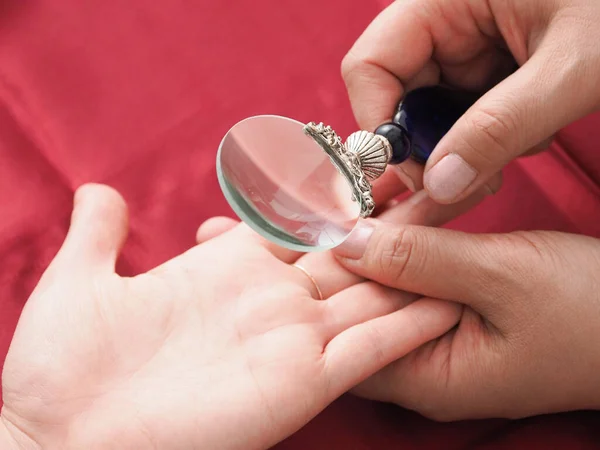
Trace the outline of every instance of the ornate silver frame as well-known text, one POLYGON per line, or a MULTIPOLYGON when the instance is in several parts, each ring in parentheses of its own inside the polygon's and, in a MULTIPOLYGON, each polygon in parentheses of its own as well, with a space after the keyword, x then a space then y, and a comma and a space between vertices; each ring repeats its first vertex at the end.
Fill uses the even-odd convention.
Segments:
POLYGON ((365 131, 359 131, 349 136, 345 144, 340 137, 330 126, 312 122, 305 125, 304 132, 318 143, 328 155, 334 164, 349 182, 353 191, 353 201, 358 201, 361 208, 360 216, 364 218, 372 214, 376 206, 372 194, 372 187, 371 182, 380 176, 384 171, 392 156, 392 149, 390 144, 384 137, 365 131))

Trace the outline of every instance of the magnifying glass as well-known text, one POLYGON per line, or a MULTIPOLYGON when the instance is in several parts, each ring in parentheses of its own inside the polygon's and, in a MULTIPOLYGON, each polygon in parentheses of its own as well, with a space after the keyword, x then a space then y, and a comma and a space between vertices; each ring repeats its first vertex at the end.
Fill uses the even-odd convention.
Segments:
POLYGON ((407 94, 392 121, 381 126, 374 132, 361 130, 354 133, 344 142, 331 127, 320 123, 305 124, 287 117, 268 115, 250 117, 234 125, 223 138, 217 154, 217 175, 224 196, 239 218, 261 235, 283 247, 303 252, 325 251, 343 243, 361 218, 370 216, 375 208, 371 184, 383 174, 389 164, 399 164, 410 158, 423 165, 441 138, 478 98, 476 94, 436 86, 418 89, 407 94))

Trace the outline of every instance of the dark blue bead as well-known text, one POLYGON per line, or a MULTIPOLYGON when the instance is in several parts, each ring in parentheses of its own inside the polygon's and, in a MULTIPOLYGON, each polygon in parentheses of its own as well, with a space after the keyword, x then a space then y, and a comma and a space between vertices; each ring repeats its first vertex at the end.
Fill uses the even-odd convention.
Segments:
MULTIPOLYGON (((425 163, 439 142, 455 123, 473 104, 479 98, 479 94, 456 90, 440 86, 422 88, 409 92, 399 106, 393 122, 404 130, 410 144, 410 149, 409 153, 411 158, 421 163, 425 163)), ((407 157, 397 162, 391 162, 395 164, 404 161, 407 157)))
POLYGON ((392 147, 392 157, 389 164, 398 164, 409 158, 411 154, 411 145, 406 131, 401 127, 394 123, 388 123, 379 127, 375 132, 375 134, 383 136, 388 140, 392 147))

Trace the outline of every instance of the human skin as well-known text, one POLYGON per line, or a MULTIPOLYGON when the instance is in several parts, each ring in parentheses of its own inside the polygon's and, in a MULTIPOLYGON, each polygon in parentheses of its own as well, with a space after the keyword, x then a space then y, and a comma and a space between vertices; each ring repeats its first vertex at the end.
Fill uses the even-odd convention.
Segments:
MULTIPOLYGON (((452 302, 424 299, 362 279, 340 266, 331 253, 303 255, 274 246, 243 225, 221 217, 209 221, 198 229, 198 246, 148 272, 131 278, 116 275, 114 265, 127 234, 127 207, 118 193, 103 185, 86 185, 77 191, 71 226, 63 245, 24 307, 6 359, 2 379, 4 405, 0 417, 0 447, 10 449, 95 449, 184 448, 254 449, 268 448, 299 429, 335 399, 382 368, 453 327, 462 308, 452 302), (312 280, 291 264, 299 262, 318 282, 326 300, 318 302, 312 280)), ((389 209, 379 220, 437 225, 472 207, 485 197, 481 193, 460 205, 442 206, 419 194, 389 209)), ((377 189, 382 203, 394 194, 377 189)))
POLYGON ((373 222, 364 222, 346 242, 335 250, 341 264, 356 274, 387 286, 416 293, 428 298, 452 300, 464 306, 457 327, 382 370, 354 390, 359 395, 372 399, 395 403, 440 421, 488 418, 517 418, 550 413, 600 408, 600 387, 596 379, 600 369, 600 347, 596 344, 600 327, 600 239, 564 233, 533 231, 504 234, 470 234, 451 230, 373 222))
POLYGON ((437 146, 424 167, 410 160, 392 168, 412 190, 425 189, 435 201, 448 204, 458 202, 486 184, 492 188, 503 167, 519 156, 533 154, 547 147, 558 130, 600 107, 600 26, 600 2, 592 0, 400 0, 394 2, 371 23, 344 58, 342 71, 356 118, 362 129, 372 130, 391 119, 398 103, 407 91, 423 86, 442 83, 459 88, 486 93, 456 123, 437 146))

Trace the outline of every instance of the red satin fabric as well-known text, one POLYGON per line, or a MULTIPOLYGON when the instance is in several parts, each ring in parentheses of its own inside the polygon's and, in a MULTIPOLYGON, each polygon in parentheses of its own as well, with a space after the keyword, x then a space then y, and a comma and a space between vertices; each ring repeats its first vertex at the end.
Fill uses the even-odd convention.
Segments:
MULTIPOLYGON (((74 188, 87 181, 108 183, 123 193, 131 208, 131 233, 119 266, 120 273, 137 274, 193 246, 196 227, 209 216, 232 215, 218 188, 214 167, 216 147, 229 126, 250 115, 265 113, 283 114, 305 122, 315 120, 330 123, 344 136, 356 129, 339 71, 340 60, 363 29, 388 1, 305 0, 301 2, 267 0, 171 1, 163 2, 100 0, 24 1, 6 0, 0 3, 0 308, 0 361, 4 358, 22 306, 61 243, 68 226, 74 188)), ((551 448, 589 449, 598 448, 600 416, 594 413, 575 413, 510 422, 494 421, 437 424, 393 406, 373 403, 346 396, 332 405, 304 429, 277 447, 281 449, 514 449, 551 448)), ((550 152, 512 164, 506 171, 505 188, 496 196, 449 226, 473 232, 550 229, 600 236, 600 153, 600 116, 590 117, 564 131, 550 152)))

